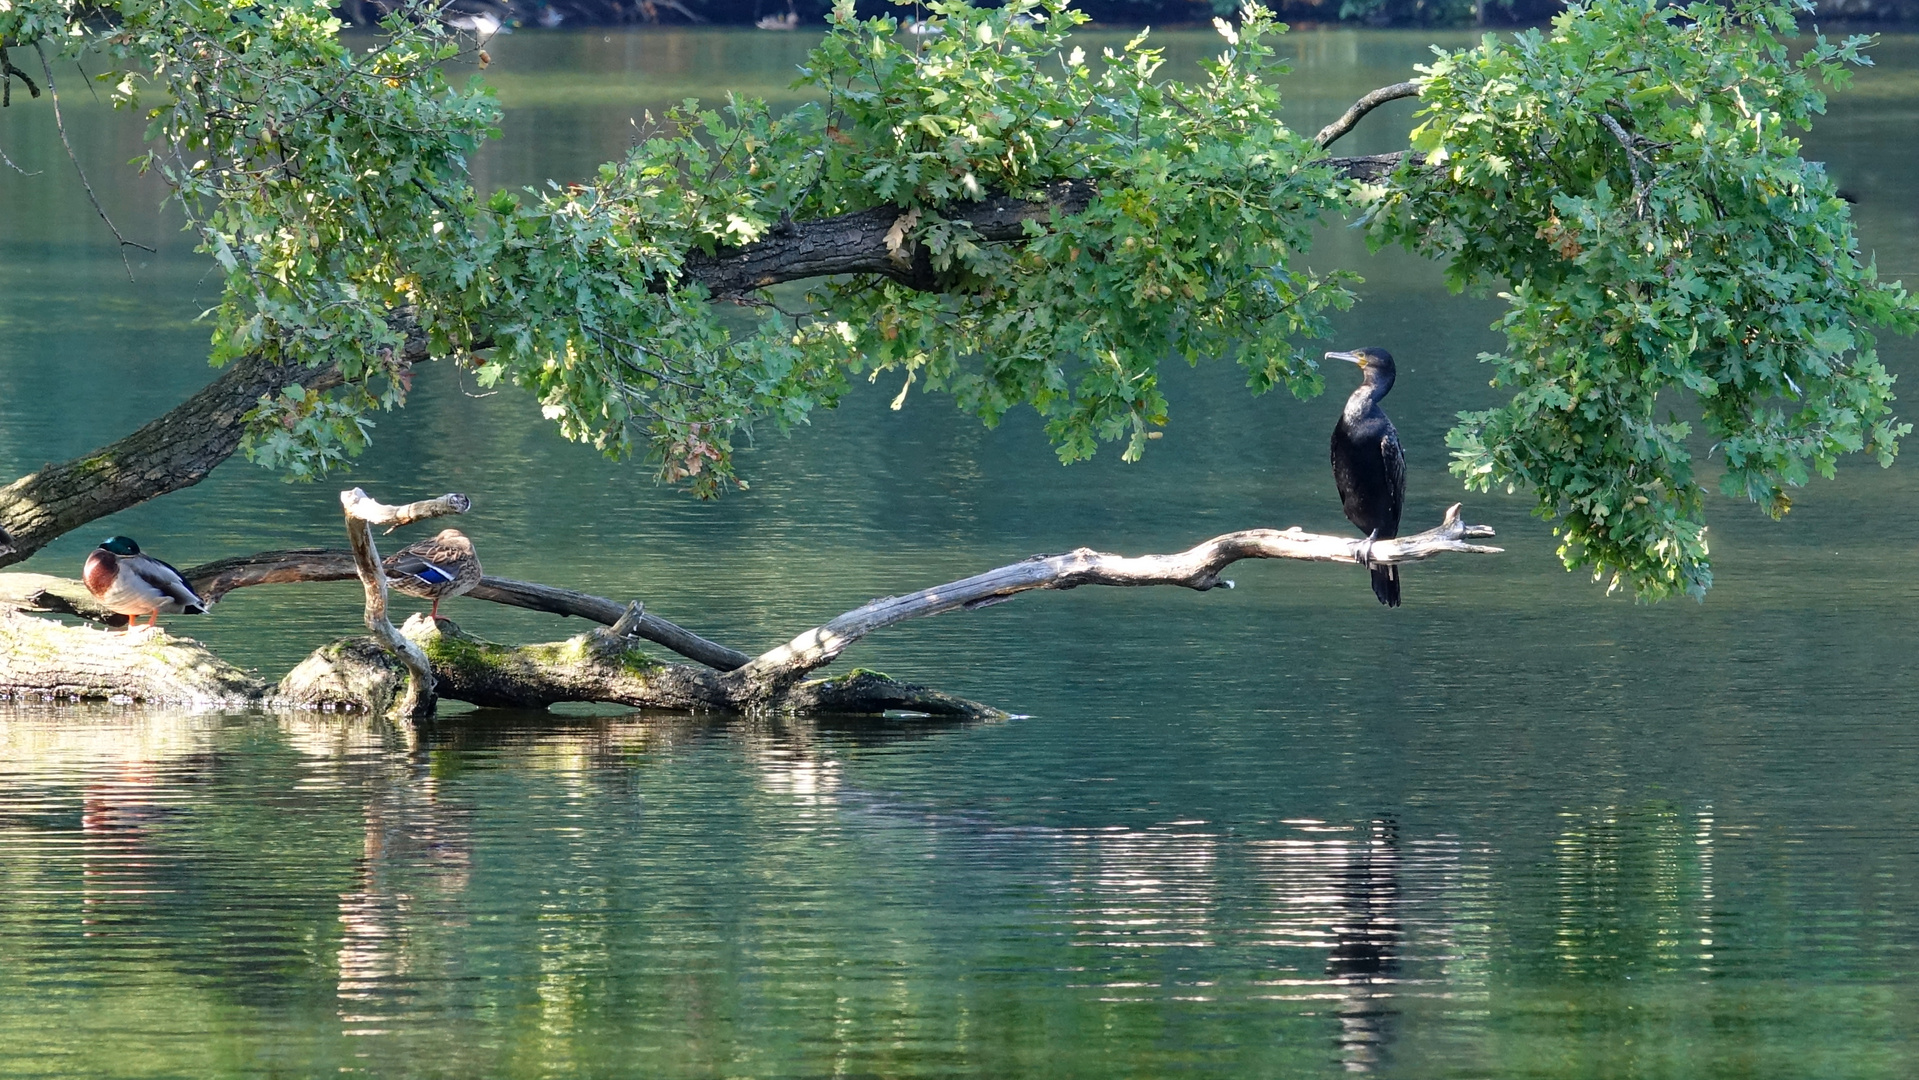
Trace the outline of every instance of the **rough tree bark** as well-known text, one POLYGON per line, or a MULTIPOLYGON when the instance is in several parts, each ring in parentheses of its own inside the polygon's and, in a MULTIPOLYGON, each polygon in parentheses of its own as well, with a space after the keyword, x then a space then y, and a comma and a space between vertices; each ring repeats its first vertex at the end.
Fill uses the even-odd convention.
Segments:
POLYGON ((68 626, 0 605, 0 700, 103 699, 122 702, 137 700, 156 704, 211 705, 245 705, 259 700, 265 688, 251 676, 216 657, 197 642, 172 637, 163 630, 104 631, 68 626))
MULTIPOLYGON (((1038 557, 899 597, 877 599, 728 670, 694 664, 667 664, 643 652, 634 639, 645 614, 631 603, 607 628, 595 628, 562 642, 512 647, 467 636, 452 621, 413 616, 398 633, 427 658, 437 694, 484 705, 540 707, 561 701, 597 701, 678 710, 879 712, 894 709, 969 717, 1002 715, 993 708, 861 670, 833 679, 807 679, 852 644, 884 626, 954 610, 975 610, 1028 591, 1084 587, 1170 585, 1202 591, 1231 586, 1219 573, 1228 565, 1247 558, 1394 564, 1428 559, 1444 553, 1496 554, 1500 549, 1469 542, 1492 535, 1492 529, 1461 522, 1456 504, 1440 525, 1421 533, 1372 543, 1369 556, 1365 539, 1309 534, 1299 530, 1252 529, 1216 537, 1181 553, 1128 557, 1085 549, 1038 557)), ((153 679, 112 681, 115 659, 128 670, 146 662, 138 651, 159 646, 185 651, 170 652, 166 670, 213 679, 213 686, 235 687, 221 663, 194 642, 171 639, 162 630, 111 633, 14 614, 0 631, 13 636, 0 642, 0 692, 116 694, 139 698, 190 698, 212 694, 181 673, 177 684, 153 679), (58 658, 66 655, 85 657, 75 671, 61 671, 58 658)), ((391 648, 366 637, 333 643, 313 654, 273 689, 251 681, 221 697, 238 696, 271 704, 345 706, 386 712, 402 699, 407 679, 391 648)), ((297 578, 290 564, 232 586, 338 579, 333 567, 322 564, 323 577, 297 578)), ((0 595, 48 596, 48 589, 0 589, 0 595)), ((588 610, 618 606, 600 597, 588 610)))
MULTIPOLYGON (((297 382, 312 390, 334 389, 343 381, 338 370, 291 367, 254 354, 230 364, 220 376, 181 405, 124 438, 67 462, 48 465, 0 489, 0 528, 11 532, 11 544, 0 544, 0 567, 23 561, 52 540, 91 521, 199 482, 239 448, 245 415, 263 397, 297 382)), ((888 234, 906 213, 899 207, 885 206, 833 217, 786 223, 757 243, 689 257, 684 272, 718 300, 738 300, 771 285, 826 276, 879 273, 923 291, 943 287, 923 246, 889 241, 888 234)), ((1082 211, 1097 191, 1092 181, 1065 181, 1049 186, 1043 198, 1031 201, 999 196, 946 209, 947 218, 968 222, 984 241, 1011 243, 1025 238, 1025 223, 1082 211)), ((1341 175, 1371 181, 1393 171, 1405 154, 1325 158, 1323 164, 1341 175)), ((428 358, 427 343, 407 311, 396 311, 390 320, 406 342, 398 361, 408 365, 428 358)), ((1400 89, 1393 86, 1362 98, 1355 111, 1372 98, 1400 89)))
MULTIPOLYGON (((0 551, 0 567, 24 560, 52 540, 87 523, 156 497, 197 484, 237 450, 244 432, 243 418, 260 400, 297 382, 312 391, 328 391, 343 384, 339 370, 289 366, 255 353, 233 361, 213 382, 164 415, 127 436, 65 463, 48 465, 0 489, 0 524, 12 534, 10 550, 0 551)), ((401 363, 414 363, 427 357, 427 343, 406 311, 393 314, 389 322, 406 340, 401 363)))

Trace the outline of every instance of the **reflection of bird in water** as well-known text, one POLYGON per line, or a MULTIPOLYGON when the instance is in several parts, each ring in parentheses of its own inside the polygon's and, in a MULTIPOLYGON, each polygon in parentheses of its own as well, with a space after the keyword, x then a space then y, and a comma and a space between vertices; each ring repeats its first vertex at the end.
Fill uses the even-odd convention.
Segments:
POLYGON ((1390 994, 1376 992, 1376 985, 1392 983, 1399 967, 1397 953, 1404 931, 1396 912, 1399 905, 1397 823, 1389 818, 1374 820, 1343 871, 1339 882, 1340 920, 1332 929, 1334 944, 1326 964, 1326 974, 1348 988, 1339 1010, 1342 1028, 1339 1039, 1348 1072, 1370 1071, 1381 1062, 1390 1034, 1386 1024, 1397 1013, 1388 1006, 1390 994))
POLYGON ((432 538, 410 545, 384 560, 383 565, 389 576, 389 584, 403 593, 434 601, 430 617, 437 620, 437 606, 441 599, 465 594, 481 581, 483 572, 472 543, 458 529, 446 529, 432 538))
POLYGON ((1395 916, 1398 899, 1397 872, 1398 867, 1397 822, 1380 818, 1371 823, 1368 837, 1358 845, 1355 858, 1342 870, 1339 889, 1343 919, 1334 929, 1335 944, 1327 963, 1327 974, 1362 980, 1390 974, 1397 968, 1393 952, 1401 937, 1401 925, 1395 916))
POLYGON ((755 25, 758 29, 780 31, 791 31, 797 28, 799 21, 799 15, 789 2, 787 13, 763 16, 756 20, 755 25))
POLYGON ((1369 566, 1373 589, 1381 604, 1400 606, 1400 585, 1397 565, 1372 566, 1369 558, 1372 540, 1396 537, 1405 498, 1405 459, 1397 432, 1379 404, 1393 387, 1395 376, 1394 360, 1386 350, 1368 347, 1350 352, 1327 352, 1325 357, 1359 364, 1364 380, 1348 399, 1331 438, 1331 463, 1346 518, 1369 536, 1363 559, 1369 566))
POLYGON ((89 591, 110 610, 130 617, 128 629, 132 629, 139 615, 149 615, 149 626, 155 625, 159 614, 203 614, 207 606, 186 582, 178 570, 165 562, 142 553, 136 542, 126 536, 113 536, 102 542, 86 559, 83 570, 83 580, 89 591))

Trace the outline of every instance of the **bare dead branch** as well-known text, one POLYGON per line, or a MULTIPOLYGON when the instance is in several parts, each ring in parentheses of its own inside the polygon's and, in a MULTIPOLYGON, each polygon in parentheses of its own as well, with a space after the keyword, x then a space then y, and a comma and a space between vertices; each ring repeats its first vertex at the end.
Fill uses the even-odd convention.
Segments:
MULTIPOLYGON (((1288 530, 1256 529, 1224 534, 1176 554, 1125 557, 1084 548, 1060 555, 1040 556, 904 596, 881 598, 805 632, 726 677, 748 685, 788 683, 833 660, 854 642, 878 629, 910 619, 996 603, 1024 591, 1070 589, 1085 585, 1137 586, 1174 585, 1202 591, 1232 584, 1218 577, 1222 568, 1244 558, 1272 558, 1361 564, 1365 559, 1365 539, 1305 533, 1296 527, 1288 530)), ((1448 509, 1440 526, 1415 535, 1373 542, 1370 563, 1388 565, 1427 559, 1446 552, 1488 554, 1503 550, 1465 542, 1495 535, 1489 526, 1464 524, 1457 503, 1448 509)))
POLYGON ((387 525, 389 533, 397 528, 431 518, 466 513, 471 507, 470 501, 464 494, 452 493, 431 499, 418 501, 400 506, 389 506, 375 501, 359 487, 342 493, 341 500, 347 516, 374 525, 387 525))
MULTIPOLYGON (((489 576, 467 594, 467 598, 480 599, 565 616, 579 617, 610 626, 617 625, 628 610, 613 601, 581 592, 533 583, 489 576)), ((668 620, 642 610, 636 627, 631 633, 719 671, 730 671, 744 666, 752 659, 749 655, 709 640, 668 620)))
POLYGON ((1419 96, 1419 86, 1416 82, 1407 81, 1376 89, 1362 96, 1339 118, 1322 129, 1315 138, 1315 144, 1322 150, 1352 130, 1365 115, 1387 102, 1404 98, 1419 96))

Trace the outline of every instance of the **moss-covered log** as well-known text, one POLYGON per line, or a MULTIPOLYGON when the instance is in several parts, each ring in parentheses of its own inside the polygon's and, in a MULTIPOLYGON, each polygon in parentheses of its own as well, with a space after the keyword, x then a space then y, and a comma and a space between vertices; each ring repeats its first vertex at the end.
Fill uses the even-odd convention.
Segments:
MULTIPOLYGON (((983 719, 1005 717, 999 710, 928 688, 901 683, 874 672, 856 671, 842 677, 801 683, 776 701, 755 695, 745 683, 700 666, 665 663, 643 651, 635 639, 598 627, 560 642, 515 646, 489 642, 463 632, 451 621, 414 614, 399 631, 422 649, 432 666, 438 696, 484 706, 539 708, 562 702, 596 702, 681 711, 781 711, 862 714, 902 711, 983 719)), ((285 704, 358 708, 384 712, 393 706, 406 682, 405 667, 370 637, 331 643, 311 655, 279 684, 273 698, 285 704)))
MULTIPOLYGON (((683 711, 762 711, 769 708, 802 713, 877 714, 893 710, 982 719, 1006 715, 984 705, 866 671, 799 684, 781 702, 747 701, 736 684, 703 666, 665 663, 641 650, 637 641, 599 627, 564 641, 511 647, 471 637, 451 622, 415 614, 400 630, 430 657, 439 696, 483 706, 538 708, 562 702, 594 702, 683 711)), ((207 706, 313 707, 362 710, 385 716, 398 703, 407 684, 406 669, 372 637, 346 638, 318 649, 274 686, 221 660, 199 642, 157 630, 114 631, 71 625, 0 606, 0 700, 98 700, 207 706)))
POLYGON ((0 606, 0 696, 34 698, 79 698, 201 705, 246 704, 261 701, 267 689, 259 680, 218 658, 197 641, 172 636, 161 628, 115 631, 67 625, 0 606))

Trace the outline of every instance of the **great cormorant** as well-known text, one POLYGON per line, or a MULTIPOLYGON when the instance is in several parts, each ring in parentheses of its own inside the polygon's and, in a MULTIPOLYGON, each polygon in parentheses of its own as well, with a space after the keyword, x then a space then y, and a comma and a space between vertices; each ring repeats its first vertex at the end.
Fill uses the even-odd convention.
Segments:
MULTIPOLYGON (((1396 537, 1404 503, 1405 487, 1405 460, 1397 432, 1379 404, 1394 384, 1395 370, 1392 356, 1382 349, 1368 347, 1348 352, 1327 352, 1325 357, 1359 364, 1364 380, 1348 399, 1330 440, 1332 469, 1346 517, 1372 540, 1396 537)), ((1373 591, 1383 605, 1400 606, 1400 585, 1397 566, 1370 566, 1373 591)))

